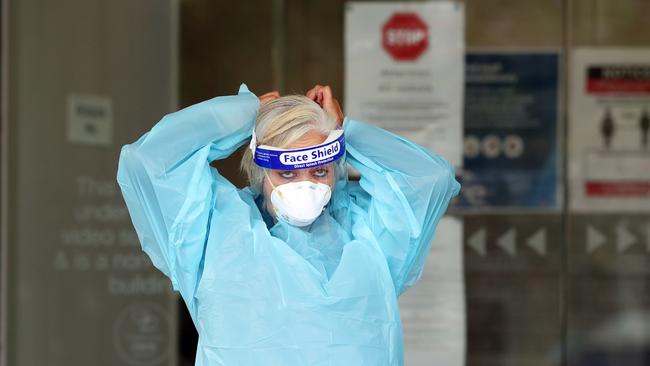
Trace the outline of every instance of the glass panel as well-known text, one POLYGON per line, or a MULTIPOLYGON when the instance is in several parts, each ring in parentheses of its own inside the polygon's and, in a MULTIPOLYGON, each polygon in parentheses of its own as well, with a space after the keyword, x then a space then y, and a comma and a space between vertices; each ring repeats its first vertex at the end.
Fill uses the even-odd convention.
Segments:
POLYGON ((9 1, 10 18, 8 63, 9 67, 8 180, 3 176, 2 185, 7 184, 9 204, 7 242, 10 263, 7 292, 9 301, 7 319, 8 348, 2 350, 7 365, 176 365, 176 306, 169 281, 156 270, 141 250, 116 181, 117 159, 121 146, 136 139, 164 114, 176 108, 176 11, 173 1, 106 2, 81 0, 58 3, 38 0, 9 1))
MULTIPOLYGON (((649 265, 650 239, 650 36, 647 28, 650 0, 464 0, 466 48, 464 114, 464 168, 457 171, 464 187, 449 215, 462 220, 462 235, 439 234, 450 241, 433 248, 432 256, 462 247, 462 259, 451 265, 431 256, 421 282, 401 301, 405 311, 405 339, 419 354, 406 354, 406 360, 419 360, 445 336, 463 337, 448 347, 449 353, 465 349, 462 363, 474 365, 650 365, 649 265), (435 285, 463 293, 465 306, 436 298, 435 285), (448 317, 465 322, 465 330, 443 331, 448 317), (414 307, 429 308, 430 314, 415 314, 414 307), (417 322, 422 319, 439 325, 426 327, 417 322)), ((206 0, 114 2, 76 0, 63 4, 37 0, 8 1, 10 45, 2 50, 9 70, 7 110, 3 110, 3 174, 4 236, 7 310, 2 326, 10 341, 2 355, 9 365, 194 364, 197 334, 184 304, 141 251, 114 178, 120 147, 137 139, 167 112, 219 95, 232 94, 243 81, 258 95, 276 89, 282 94, 303 93, 316 84, 328 84, 342 104, 345 83, 345 17, 349 1, 284 0, 235 2, 206 0), (154 337, 143 334, 155 327, 154 337)), ((213 163, 225 177, 239 187, 247 185, 238 168, 245 146, 227 159, 213 163)), ((401 1, 415 7, 418 1, 401 1)))

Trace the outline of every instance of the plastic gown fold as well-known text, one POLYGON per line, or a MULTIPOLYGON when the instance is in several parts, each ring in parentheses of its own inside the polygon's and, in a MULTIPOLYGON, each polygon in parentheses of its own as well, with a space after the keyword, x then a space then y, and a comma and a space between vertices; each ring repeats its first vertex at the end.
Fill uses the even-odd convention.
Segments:
POLYGON ((265 210, 262 195, 252 188, 238 189, 209 165, 211 161, 225 158, 250 139, 259 103, 258 98, 243 85, 237 95, 214 98, 168 115, 134 143, 122 147, 117 178, 141 244, 155 266, 171 279, 174 288, 182 295, 199 333, 196 365, 403 365, 403 340, 397 298, 420 277, 437 223, 459 188, 452 168, 444 159, 409 141, 376 127, 349 119, 344 120, 347 155, 339 161, 350 164, 362 174, 359 182, 348 182, 345 174, 339 174, 328 207, 311 225, 302 228, 271 220, 265 210))

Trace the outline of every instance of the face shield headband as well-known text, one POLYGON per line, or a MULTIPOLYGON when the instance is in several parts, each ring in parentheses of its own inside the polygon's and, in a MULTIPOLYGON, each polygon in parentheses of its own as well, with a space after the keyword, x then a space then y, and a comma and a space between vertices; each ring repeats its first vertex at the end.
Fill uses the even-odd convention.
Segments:
POLYGON ((345 154, 345 140, 343 130, 338 129, 331 132, 326 140, 321 144, 311 147, 296 149, 285 149, 277 148, 266 145, 257 146, 256 137, 254 131, 249 148, 253 153, 255 163, 259 166, 265 168, 279 170, 293 170, 309 168, 325 165, 338 160, 345 154))

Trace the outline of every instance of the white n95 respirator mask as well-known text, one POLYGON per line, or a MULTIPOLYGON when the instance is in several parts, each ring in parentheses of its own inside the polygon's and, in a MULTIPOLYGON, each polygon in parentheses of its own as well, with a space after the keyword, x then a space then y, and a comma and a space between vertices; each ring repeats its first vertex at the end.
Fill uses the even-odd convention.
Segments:
POLYGON ((300 181, 283 184, 275 187, 271 193, 271 200, 277 219, 294 226, 303 227, 313 223, 320 215, 330 200, 331 196, 331 189, 329 185, 307 181, 300 181))

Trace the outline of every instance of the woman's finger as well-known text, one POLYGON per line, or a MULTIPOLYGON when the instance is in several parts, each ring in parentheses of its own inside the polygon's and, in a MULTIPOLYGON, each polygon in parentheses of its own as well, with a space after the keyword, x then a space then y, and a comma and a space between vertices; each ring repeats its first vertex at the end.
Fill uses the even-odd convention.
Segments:
POLYGON ((316 101, 316 96, 318 89, 315 87, 314 87, 307 92, 306 96, 310 99, 314 101, 316 101))
POLYGON ((316 102, 317 102, 318 94, 321 88, 323 88, 319 85, 317 85, 315 86, 307 92, 306 96, 312 100, 316 102))
POLYGON ((322 100, 322 105, 325 110, 331 113, 331 109, 334 108, 332 92, 330 87, 328 86, 324 86, 326 87, 323 87, 321 92, 322 100))
POLYGON ((343 114, 341 110, 340 106, 337 100, 333 96, 332 90, 330 86, 324 86, 321 90, 321 94, 322 100, 321 105, 323 109, 337 120, 340 125, 343 119, 343 114))
POLYGON ((275 97, 279 97, 279 92, 277 91, 272 91, 264 94, 259 97, 260 99, 263 98, 275 97))
POLYGON ((324 101, 328 101, 329 102, 332 98, 332 92, 330 86, 324 86, 322 89, 322 93, 324 101))
POLYGON ((339 100, 333 99, 333 100, 335 107, 336 112, 337 110, 338 120, 337 118, 340 127, 341 126, 344 118, 342 110, 338 101, 339 100))
POLYGON ((333 99, 331 88, 329 86, 325 86, 322 90, 323 100, 322 104, 323 108, 327 110, 329 112, 334 112, 331 110, 335 108, 333 102, 334 97, 333 99))
POLYGON ((272 91, 262 95, 257 99, 259 99, 261 104, 263 104, 271 101, 280 97, 280 95, 278 91, 272 91))

